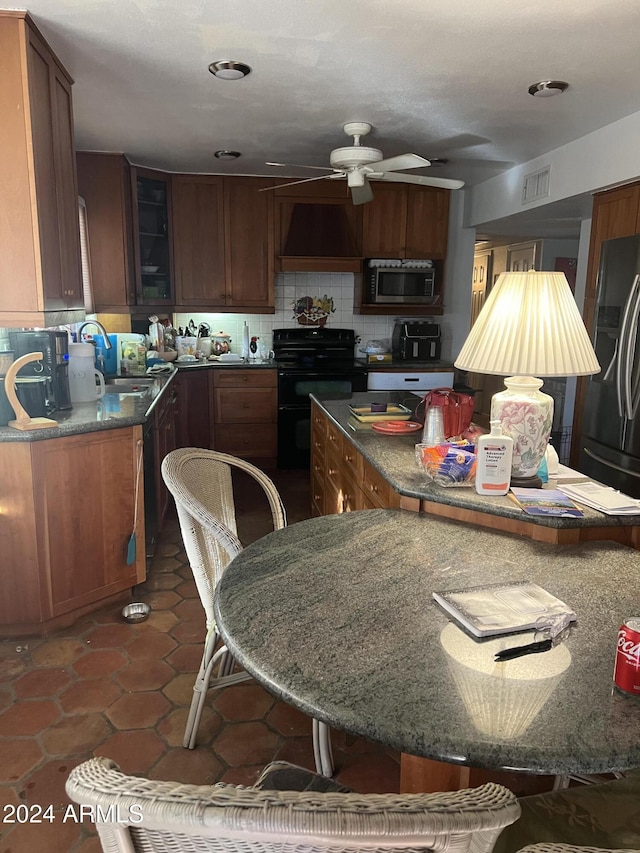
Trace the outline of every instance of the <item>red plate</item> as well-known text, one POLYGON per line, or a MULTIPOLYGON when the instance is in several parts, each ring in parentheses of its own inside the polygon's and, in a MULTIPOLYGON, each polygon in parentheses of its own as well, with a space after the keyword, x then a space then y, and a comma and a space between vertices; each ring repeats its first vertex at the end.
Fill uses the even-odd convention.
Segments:
POLYGON ((421 423, 410 421, 383 421, 371 423, 372 429, 389 435, 393 434, 402 435, 414 433, 422 429, 423 425, 421 423))

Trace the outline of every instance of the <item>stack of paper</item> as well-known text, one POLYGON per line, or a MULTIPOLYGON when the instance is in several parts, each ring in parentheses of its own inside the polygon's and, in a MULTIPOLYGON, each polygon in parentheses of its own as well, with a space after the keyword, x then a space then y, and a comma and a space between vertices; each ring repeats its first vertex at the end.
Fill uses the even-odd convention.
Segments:
POLYGON ((589 481, 584 483, 576 483, 559 485, 560 490, 576 501, 608 515, 631 515, 640 514, 640 501, 633 498, 612 488, 589 481))
POLYGON ((432 592, 432 598, 460 624, 477 637, 484 637, 517 632, 551 624, 554 617, 565 614, 568 622, 576 619, 576 613, 557 597, 535 583, 528 581, 517 581, 509 583, 498 583, 464 589, 432 592))

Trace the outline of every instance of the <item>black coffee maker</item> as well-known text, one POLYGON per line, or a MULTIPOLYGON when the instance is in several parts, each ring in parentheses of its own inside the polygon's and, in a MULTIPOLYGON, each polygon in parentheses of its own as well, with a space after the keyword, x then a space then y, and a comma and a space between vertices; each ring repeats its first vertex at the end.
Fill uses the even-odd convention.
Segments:
POLYGON ((30 352, 43 352, 42 362, 31 362, 24 366, 20 372, 20 376, 44 376, 48 379, 47 390, 48 407, 49 411, 72 409, 70 394, 68 367, 69 356, 68 351, 68 334, 64 331, 36 330, 26 331, 18 331, 10 330, 9 335, 10 345, 16 359, 30 352))

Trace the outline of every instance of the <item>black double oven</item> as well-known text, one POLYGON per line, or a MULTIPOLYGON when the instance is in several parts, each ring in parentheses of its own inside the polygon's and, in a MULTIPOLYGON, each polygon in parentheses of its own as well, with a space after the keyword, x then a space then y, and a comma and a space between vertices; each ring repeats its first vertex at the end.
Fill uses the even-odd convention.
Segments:
POLYGON ((310 463, 311 427, 311 411, 310 394, 349 395, 353 392, 367 390, 367 366, 354 359, 355 335, 354 330, 302 326, 293 328, 273 330, 273 350, 278 369, 278 468, 308 468, 310 463))

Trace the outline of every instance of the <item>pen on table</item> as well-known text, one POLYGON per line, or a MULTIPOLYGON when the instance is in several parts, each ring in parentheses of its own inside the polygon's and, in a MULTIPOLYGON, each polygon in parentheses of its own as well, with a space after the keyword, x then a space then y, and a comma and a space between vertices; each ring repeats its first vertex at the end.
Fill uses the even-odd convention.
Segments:
POLYGON ((513 659, 522 656, 542 652, 549 650, 553 647, 553 640, 549 638, 544 640, 530 643, 525 645, 504 649, 496 653, 494 660, 497 662, 513 659))

